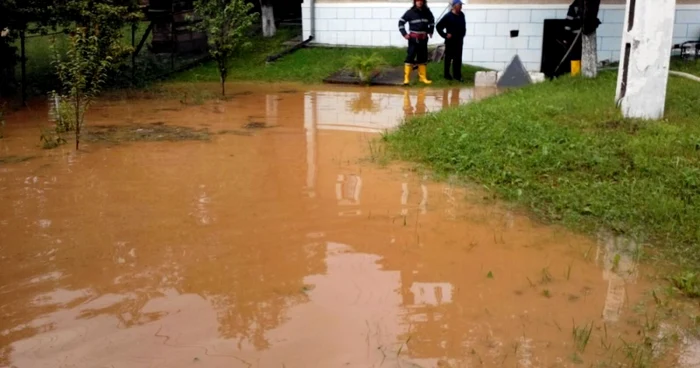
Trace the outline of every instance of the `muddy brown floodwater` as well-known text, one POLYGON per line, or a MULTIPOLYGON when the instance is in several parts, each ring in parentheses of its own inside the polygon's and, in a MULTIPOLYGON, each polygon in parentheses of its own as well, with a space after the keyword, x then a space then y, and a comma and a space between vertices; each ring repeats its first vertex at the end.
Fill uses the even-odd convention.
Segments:
MULTIPOLYGON (((648 300, 652 285, 639 276, 634 243, 603 234, 594 239, 537 223, 503 205, 484 201, 481 194, 454 185, 434 182, 404 166, 382 167, 366 160, 375 153, 377 133, 397 126, 402 118, 489 96, 489 90, 410 91, 331 88, 306 90, 301 87, 239 85, 231 88, 234 98, 224 102, 209 100, 194 105, 180 98, 107 99, 95 105, 87 117, 92 130, 131 128, 143 135, 162 135, 164 126, 207 132, 209 138, 168 142, 89 142, 77 153, 70 144, 46 152, 38 148, 38 126, 47 122, 46 106, 40 105, 11 114, 0 148, 0 157, 29 157, 0 163, 0 367, 43 367, 537 367, 600 366, 632 360, 620 341, 635 347, 646 315, 635 307, 648 300)), ((687 366, 698 363, 682 353, 668 355, 687 366)))

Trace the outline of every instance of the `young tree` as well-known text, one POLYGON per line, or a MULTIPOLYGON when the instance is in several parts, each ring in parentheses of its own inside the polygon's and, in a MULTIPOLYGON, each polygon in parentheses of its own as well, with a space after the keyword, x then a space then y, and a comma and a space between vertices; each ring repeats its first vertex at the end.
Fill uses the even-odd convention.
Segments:
POLYGON ((266 37, 271 37, 275 36, 277 30, 275 25, 274 10, 272 0, 260 0, 261 8, 261 13, 263 36, 266 37))
POLYGON ((91 0, 74 0, 69 3, 67 10, 73 14, 75 23, 69 37, 69 46, 63 55, 54 47, 54 64, 63 89, 62 100, 69 104, 75 120, 71 123, 75 127, 76 149, 79 149, 81 131, 84 125, 84 116, 93 99, 99 92, 109 72, 121 58, 130 51, 130 47, 121 43, 121 31, 124 25, 139 16, 127 6, 118 5, 108 0, 97 1, 91 0))
POLYGON ((250 45, 247 40, 247 32, 258 15, 251 12, 253 5, 243 0, 197 0, 194 4, 194 11, 198 21, 194 26, 194 28, 207 34, 209 48, 209 52, 217 64, 220 76, 222 96, 225 96, 225 84, 228 73, 227 66, 232 56, 238 51, 250 45))

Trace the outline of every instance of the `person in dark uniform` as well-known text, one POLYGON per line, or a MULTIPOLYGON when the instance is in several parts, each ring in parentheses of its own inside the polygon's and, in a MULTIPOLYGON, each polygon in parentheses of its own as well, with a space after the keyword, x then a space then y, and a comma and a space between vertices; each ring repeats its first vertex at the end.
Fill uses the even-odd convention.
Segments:
POLYGON ((463 4, 461 0, 451 0, 452 11, 443 17, 437 24, 437 30, 441 37, 445 38, 444 75, 445 79, 452 80, 462 81, 461 71, 462 65, 462 58, 463 40, 466 34, 466 25, 465 16, 461 9, 463 4), (450 67, 452 70, 452 75, 450 75, 450 67))
POLYGON ((433 83, 427 77, 428 45, 428 40, 432 37, 434 30, 434 17, 427 5, 427 0, 414 0, 412 8, 408 10, 398 22, 399 29, 404 38, 408 41, 407 57, 405 61, 404 85, 410 84, 410 75, 414 65, 418 65, 419 74, 419 78, 422 83, 429 84, 433 83), (407 22, 409 25, 409 32, 406 31, 405 26, 407 22))

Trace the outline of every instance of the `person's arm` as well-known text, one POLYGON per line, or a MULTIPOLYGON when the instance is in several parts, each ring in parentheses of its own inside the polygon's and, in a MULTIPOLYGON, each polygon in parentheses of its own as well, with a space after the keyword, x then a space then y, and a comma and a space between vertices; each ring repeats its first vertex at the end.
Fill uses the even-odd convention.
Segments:
POLYGON ((446 15, 437 23, 436 28, 436 29, 438 33, 442 38, 447 39, 447 34, 445 28, 446 28, 447 20, 446 22, 447 15, 446 15))
POLYGON ((435 27, 435 20, 434 16, 430 10, 428 10, 428 18, 429 22, 428 27, 428 35, 432 37, 435 27))
POLYGON ((399 30, 404 38, 407 38, 408 36, 407 32, 405 28, 405 24, 411 19, 408 19, 409 15, 409 12, 406 12, 400 20, 399 19, 398 26, 399 30))

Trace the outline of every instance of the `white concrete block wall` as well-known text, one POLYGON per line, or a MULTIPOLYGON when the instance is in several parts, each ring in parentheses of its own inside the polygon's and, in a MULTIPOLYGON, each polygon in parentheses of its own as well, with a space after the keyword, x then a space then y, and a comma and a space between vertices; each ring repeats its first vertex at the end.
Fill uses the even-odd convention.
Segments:
MULTIPOLYGON (((565 19, 568 5, 486 5, 476 4, 463 7, 467 20, 467 35, 464 43, 463 58, 464 63, 494 69, 503 69, 517 52, 529 70, 540 71, 543 34, 543 23, 545 19, 565 19), (515 38, 510 37, 510 30, 519 30, 519 36, 515 38)), ((388 2, 335 2, 316 3, 315 43, 342 46, 405 47, 406 43, 398 31, 398 21, 407 9, 404 3, 388 2)), ((624 5, 602 5, 599 17, 603 23, 598 30, 598 51, 600 60, 619 61, 624 18, 624 5)), ((700 5, 677 5, 674 34, 674 43, 700 39, 700 5)), ((305 40, 310 34, 310 10, 308 0, 302 4, 303 30, 305 40)), ((437 18, 443 10, 442 6, 433 5, 432 10, 437 18)), ((444 41, 436 34, 430 42, 434 46, 444 41)))

